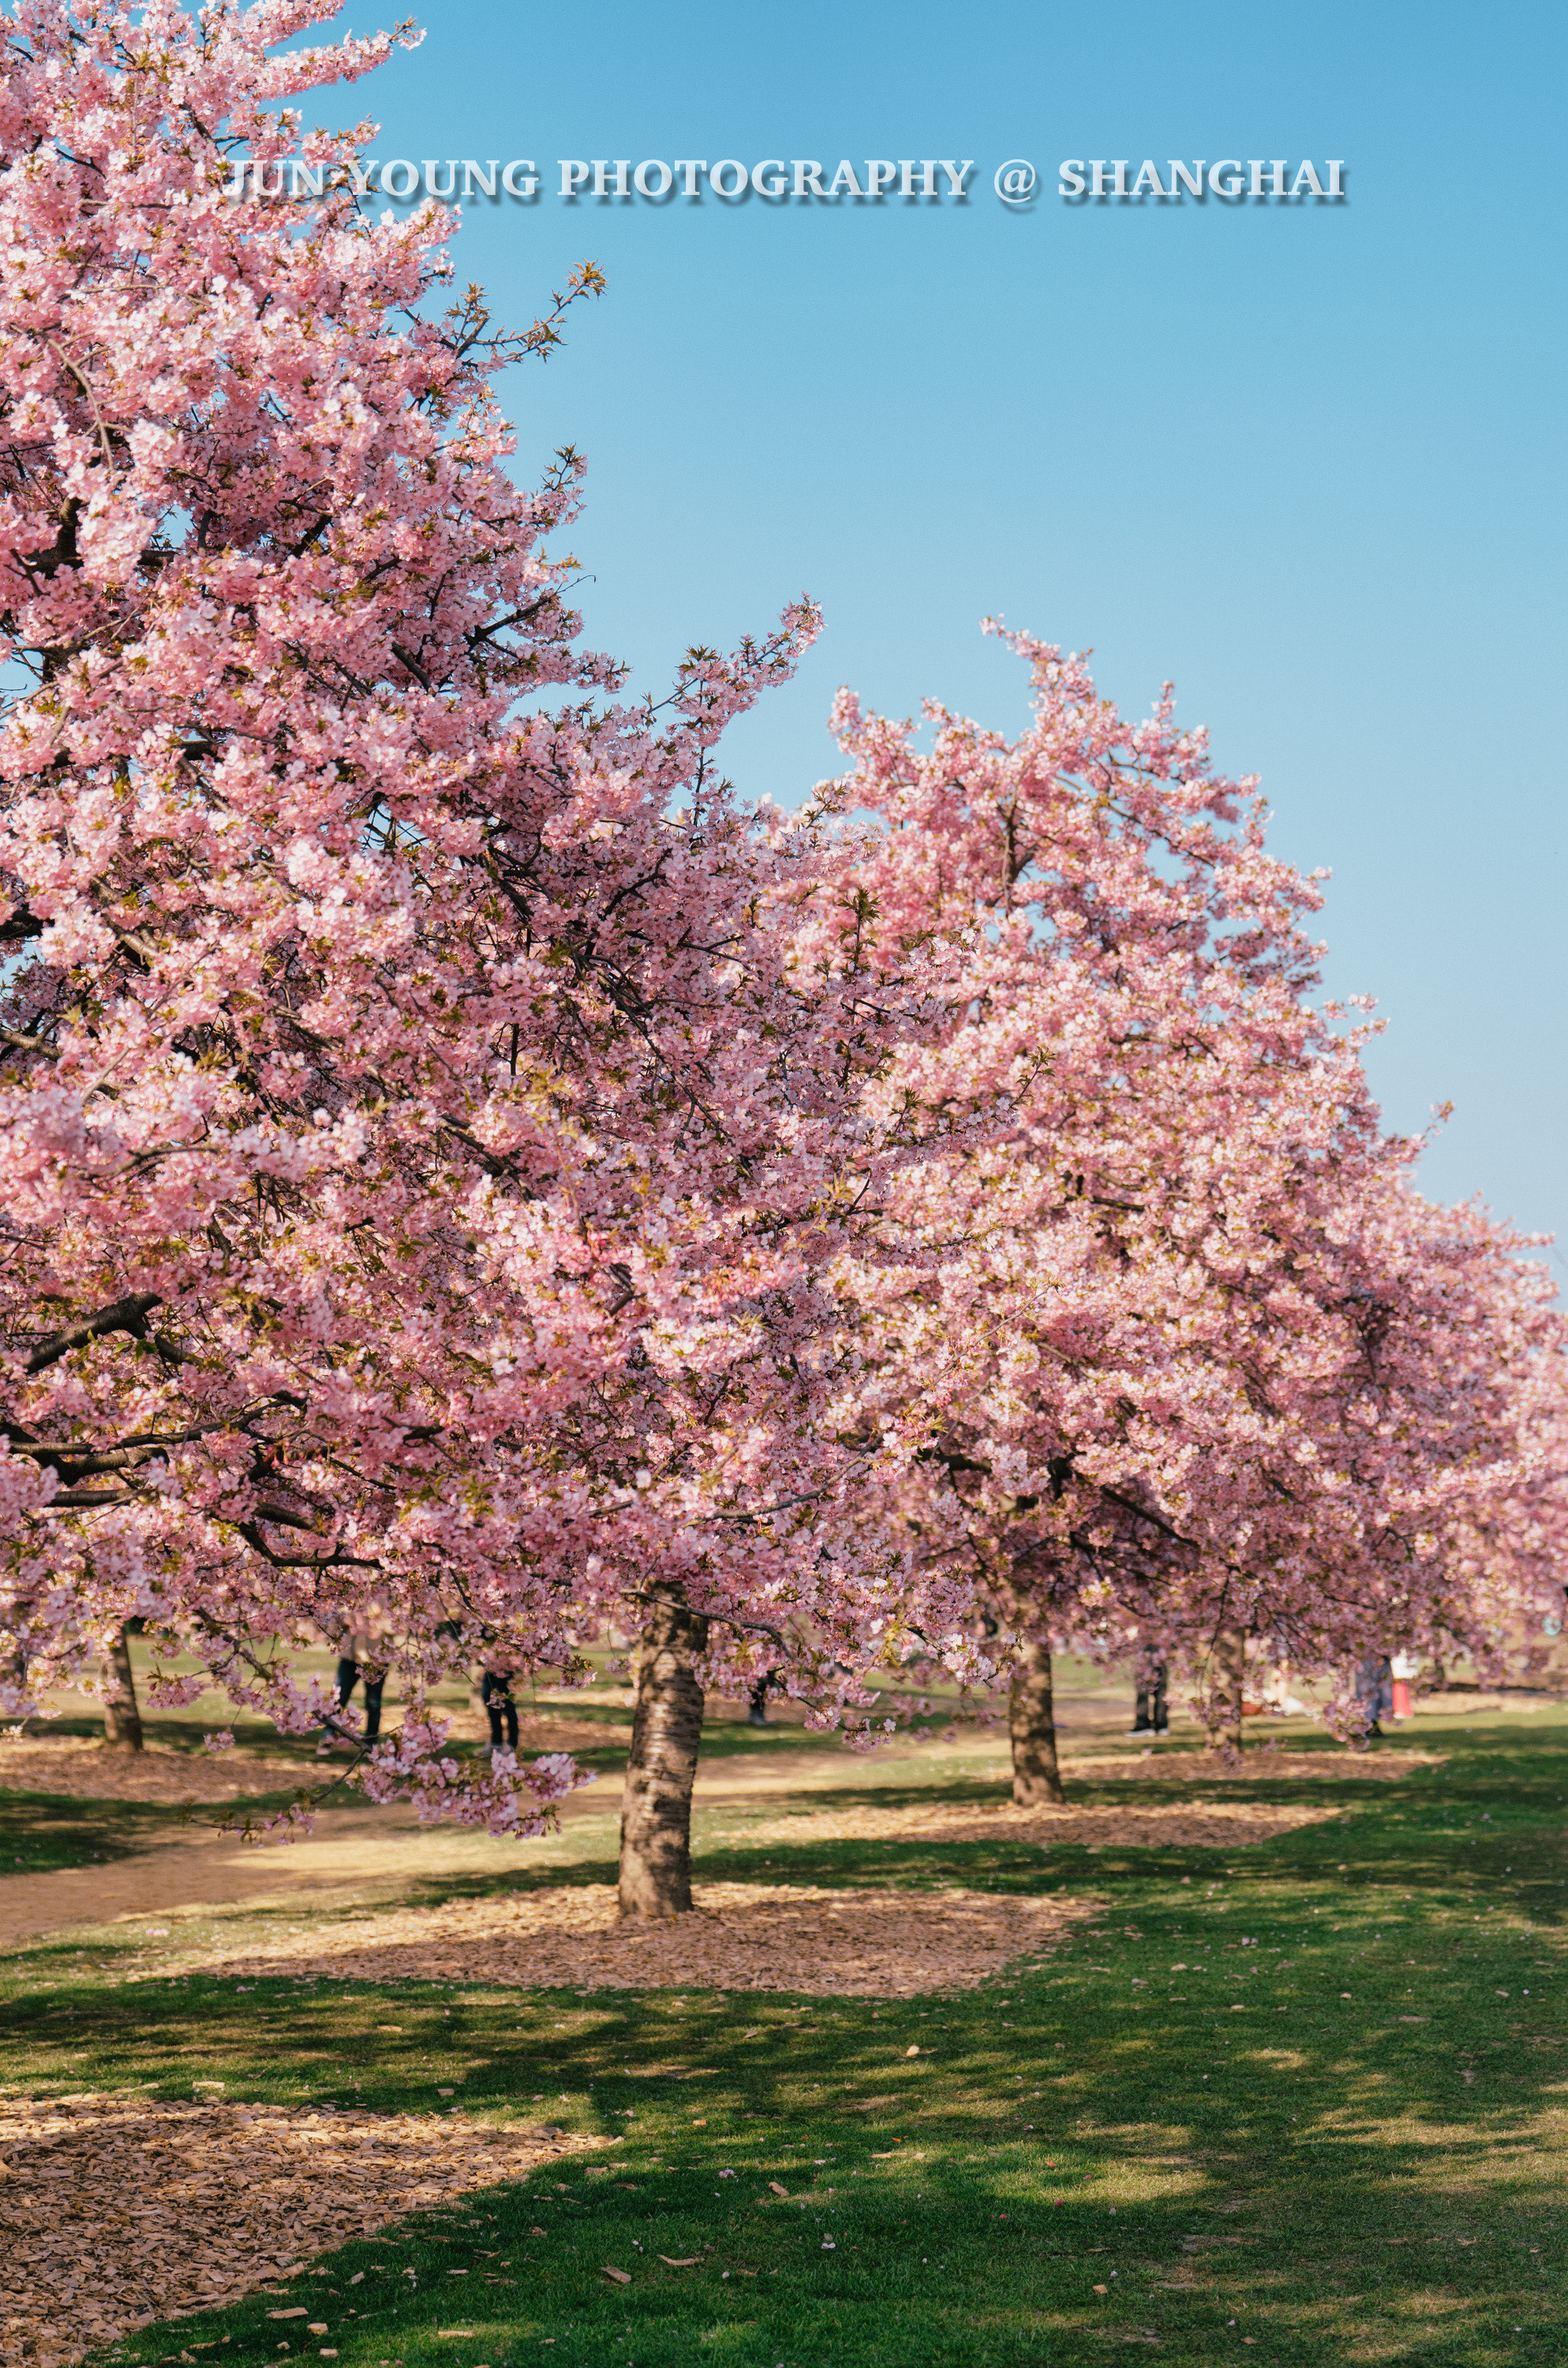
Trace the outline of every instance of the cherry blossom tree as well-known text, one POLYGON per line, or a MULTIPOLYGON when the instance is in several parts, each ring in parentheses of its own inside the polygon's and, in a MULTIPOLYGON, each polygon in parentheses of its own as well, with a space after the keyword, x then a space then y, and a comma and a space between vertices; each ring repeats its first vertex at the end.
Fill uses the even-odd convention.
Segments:
POLYGON ((1303 1673, 1343 1675, 1371 1642, 1388 1637, 1487 1655, 1508 1624, 1555 1590, 1548 1538, 1561 1538, 1562 1333, 1546 1275, 1478 1211, 1434 1211, 1409 1183, 1418 1146, 1385 1135, 1360 1064, 1361 1034, 1311 1001, 1318 951, 1303 930, 1318 892, 1267 852, 1256 787, 1214 777, 1201 736, 1177 732, 1167 690, 1147 723, 1126 724, 1074 658, 1016 636, 1036 681, 1035 723, 1016 743, 930 707, 930 745, 842 700, 837 722, 853 769, 823 794, 824 807, 881 818, 854 835, 837 893, 840 933, 870 993, 901 994, 920 1019, 892 1039, 863 1090, 871 1123, 921 1146, 888 1176, 873 1237, 846 1262, 864 1363, 836 1417, 901 1459, 924 1573, 945 1583, 885 1629, 888 1658, 954 1659, 953 1580, 967 1572, 974 1601, 957 1624, 965 1662, 982 1610, 1015 1642, 1011 1712, 1016 1797, 1062 1797, 1051 1717, 1051 1635, 1118 1657, 1131 1645, 1187 1666, 1211 1728, 1238 1733, 1243 1636, 1267 1636, 1303 1673))
POLYGON ((676 1603, 699 1578, 743 1650, 745 1601, 785 1548, 768 1508, 823 1493, 822 1455, 788 1347, 810 1253, 756 1222, 756 1195, 814 1096, 785 1089, 793 1045, 774 1008, 783 953, 756 916, 801 863, 789 833, 749 826, 711 765, 723 723, 789 671, 815 622, 804 607, 731 659, 696 650, 663 706, 619 700, 620 669, 575 647, 569 564, 547 547, 574 512, 581 464, 568 454, 541 490, 519 492, 492 387, 498 370, 553 341, 561 306, 517 340, 497 335, 472 290, 439 314, 447 216, 366 222, 347 173, 358 136, 304 138, 280 101, 378 63, 385 41, 276 51, 327 12, 313 0, 249 8, 20 7, 6 22, 0 288, 0 614, 9 684, 0 722, 0 877, 8 961, 0 1090, 1 1311, 10 1363, 0 1470, 6 1707, 24 1712, 111 1650, 131 1617, 202 1666, 153 1696, 187 1700, 210 1677, 289 1731, 355 1722, 292 1672, 299 1638, 365 1629, 404 1690, 405 1719, 360 1765, 366 1787, 518 1831, 573 1778, 557 1759, 483 1774, 445 1750, 429 1686, 471 1657, 582 1673, 582 1647, 629 1588, 676 1603), (236 150, 267 164, 300 146, 329 183, 324 200, 237 205, 226 195, 236 150))

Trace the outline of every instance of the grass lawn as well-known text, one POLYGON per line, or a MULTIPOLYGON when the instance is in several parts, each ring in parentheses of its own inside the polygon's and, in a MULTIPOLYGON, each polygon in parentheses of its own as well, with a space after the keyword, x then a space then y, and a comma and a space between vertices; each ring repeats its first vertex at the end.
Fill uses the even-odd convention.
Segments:
POLYGON ((139 1804, 20 1792, 0 1793, 0 1876, 86 1866, 132 1855, 174 1828, 178 1814, 139 1804))
MULTIPOLYGON (((216 2077, 233 2098, 435 2112, 451 2088, 468 2113, 552 2122, 611 2146, 324 2258, 244 2305, 146 2330, 115 2357, 142 2362, 313 2362, 324 2349, 345 2368, 723 2362, 736 2368, 974 2368, 1096 2361, 1157 2346, 1169 2360, 1473 2363, 1563 2359, 1568 2036, 1560 2005, 1568 1713, 1423 1715, 1403 1740, 1448 1757, 1392 1784, 1327 1776, 1309 1785, 1338 1816, 1240 1850, 1041 1850, 1028 1841, 747 1845, 745 1806, 707 1815, 699 1878, 1068 1891, 1095 1904, 1048 1960, 976 1991, 887 2002, 778 1992, 591 1993, 186 1977, 107 1983, 93 1942, 40 1942, 7 1959, 0 1996, 0 2083, 38 2093, 142 2085, 173 2099, 216 2077)), ((5 1831, 49 1850, 51 1825, 118 1850, 131 1828, 96 1804, 11 1799, 5 1831)), ((608 1821, 591 1818, 522 1861, 542 1881, 608 1879, 608 1821)), ((972 1797, 972 1779, 936 1757, 899 1772, 942 1800, 972 1797)), ((1300 1797, 1257 1757, 1243 1793, 1300 1797)), ((1136 1779, 1075 1790, 1134 1805, 1146 1788, 1136 1779)))

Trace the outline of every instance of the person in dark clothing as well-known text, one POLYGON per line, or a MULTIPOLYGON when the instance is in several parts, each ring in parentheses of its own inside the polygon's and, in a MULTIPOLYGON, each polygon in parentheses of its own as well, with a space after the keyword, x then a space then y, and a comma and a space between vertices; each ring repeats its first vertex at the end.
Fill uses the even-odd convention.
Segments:
POLYGON ((768 1725, 766 1708, 767 1699, 775 1683, 778 1673, 777 1669, 769 1669, 755 1684, 749 1696, 747 1724, 753 1726, 765 1726, 768 1725))
POLYGON ((372 1679, 354 1657, 343 1657, 338 1660, 335 1697, 338 1708, 347 1706, 358 1681, 363 1681, 365 1722, 364 1741, 370 1742, 378 1738, 385 1676, 372 1679))
POLYGON ((486 1668, 482 1675, 482 1699, 488 1716, 492 1751, 498 1750, 503 1747, 503 1722, 506 1729, 506 1748, 515 1753, 518 1741, 518 1716, 512 1692, 512 1673, 486 1668))
POLYGON ((1143 1733, 1165 1734, 1168 1732, 1167 1689, 1167 1666, 1163 1660, 1150 1667, 1136 1696, 1134 1724, 1130 1732, 1135 1735, 1143 1733))
MULTIPOLYGON (((369 1744, 378 1739, 385 1676, 371 1677, 361 1665, 362 1639, 353 1634, 345 1635, 341 1641, 334 1691, 334 1706, 340 1710, 347 1706, 357 1683, 363 1680, 365 1724, 361 1743, 369 1744)), ((335 1740, 352 1741, 347 1737, 335 1737, 329 1729, 325 1729, 317 1747, 317 1757, 324 1756, 331 1751, 335 1740)))
POLYGON ((1374 1647, 1366 1653, 1357 1671, 1355 1681, 1356 1697, 1365 1709, 1369 1721, 1367 1731, 1369 1736, 1381 1736, 1382 1733, 1381 1719, 1392 1714, 1393 1699, 1392 1665, 1389 1656, 1374 1647))

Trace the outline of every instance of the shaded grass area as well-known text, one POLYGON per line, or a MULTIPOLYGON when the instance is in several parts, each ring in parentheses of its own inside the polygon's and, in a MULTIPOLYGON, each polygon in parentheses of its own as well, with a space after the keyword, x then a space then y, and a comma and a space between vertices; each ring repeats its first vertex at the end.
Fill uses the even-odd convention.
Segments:
MULTIPOLYGON (((291 2362, 333 2349, 346 2368, 727 2361, 741 2368, 942 2368, 1086 2362, 1158 2347, 1170 2360, 1381 2361, 1433 2368, 1562 2357, 1568 2246, 1568 2030, 1562 2010, 1568 1724, 1556 1713, 1520 1721, 1422 1722, 1417 1739, 1451 1756, 1395 1785, 1321 1780, 1340 1818, 1238 1850, 1050 1851, 1019 1844, 746 1846, 744 1818, 728 1810, 703 1857, 704 1875, 1078 1892, 1096 1905, 1049 1958, 976 1992, 892 2002, 766 1994, 581 1993, 189 1977, 105 1986, 95 1949, 40 1946, 14 1960, 0 1999, 0 2078, 44 2090, 148 2083, 171 2097, 215 2077, 232 2096, 437 2112, 449 2087, 466 2112, 551 2122, 612 2142, 608 2151, 316 2260, 282 2293, 143 2333, 125 2356, 291 2362), (303 2305, 324 2337, 266 2314, 303 2305)), ((539 1870, 539 1880, 604 1879, 596 1857, 539 1870)), ((1133 1807, 1143 1787, 1131 1782, 1104 1789, 1133 1807)), ((1294 1791, 1259 1776, 1259 1798, 1294 1791)))
POLYGON ((154 1841, 169 1838, 177 1828, 180 1813, 141 1805, 37 1793, 0 1793, 0 1875, 38 1873, 85 1866, 131 1855, 154 1841))

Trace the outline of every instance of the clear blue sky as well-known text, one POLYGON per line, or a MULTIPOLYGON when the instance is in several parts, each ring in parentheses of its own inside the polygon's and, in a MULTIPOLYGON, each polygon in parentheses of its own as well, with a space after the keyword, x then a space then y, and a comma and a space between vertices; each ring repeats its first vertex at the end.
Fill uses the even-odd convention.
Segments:
MULTIPOLYGON (((744 788, 791 803, 835 761, 823 720, 838 682, 900 713, 930 693, 1010 729, 1026 712, 1017 668, 976 630, 987 611, 1095 655, 1103 687, 1138 710, 1167 675, 1228 769, 1263 773, 1280 852, 1334 873, 1324 925, 1332 989, 1374 995, 1389 1028, 1371 1062, 1391 1124, 1416 1129, 1444 1099, 1456 1112, 1422 1171, 1426 1190, 1568 1235, 1563 1113, 1564 131, 1568 11, 1545 5, 1217 5, 1217 0, 1041 0, 956 7, 799 0, 789 11, 647 0, 442 0, 421 47, 332 104, 323 120, 379 119, 381 156, 534 156, 546 176, 538 205, 469 211, 455 258, 513 321, 530 319, 574 261, 597 259, 609 293, 573 320, 567 350, 509 384, 526 472, 570 440, 591 461, 587 512, 576 534, 590 638, 659 683, 685 645, 761 629, 802 588, 824 602, 828 629, 795 683, 734 732, 730 767, 744 788), (556 158, 927 156, 978 159, 968 206, 560 203, 556 158), (1053 195, 1059 158, 1346 158, 1346 205, 1067 208, 1053 195), (1042 196, 1016 214, 993 196, 990 174, 1009 156, 1041 168, 1042 196)), ((340 20, 362 31, 391 18, 357 5, 340 20)))

